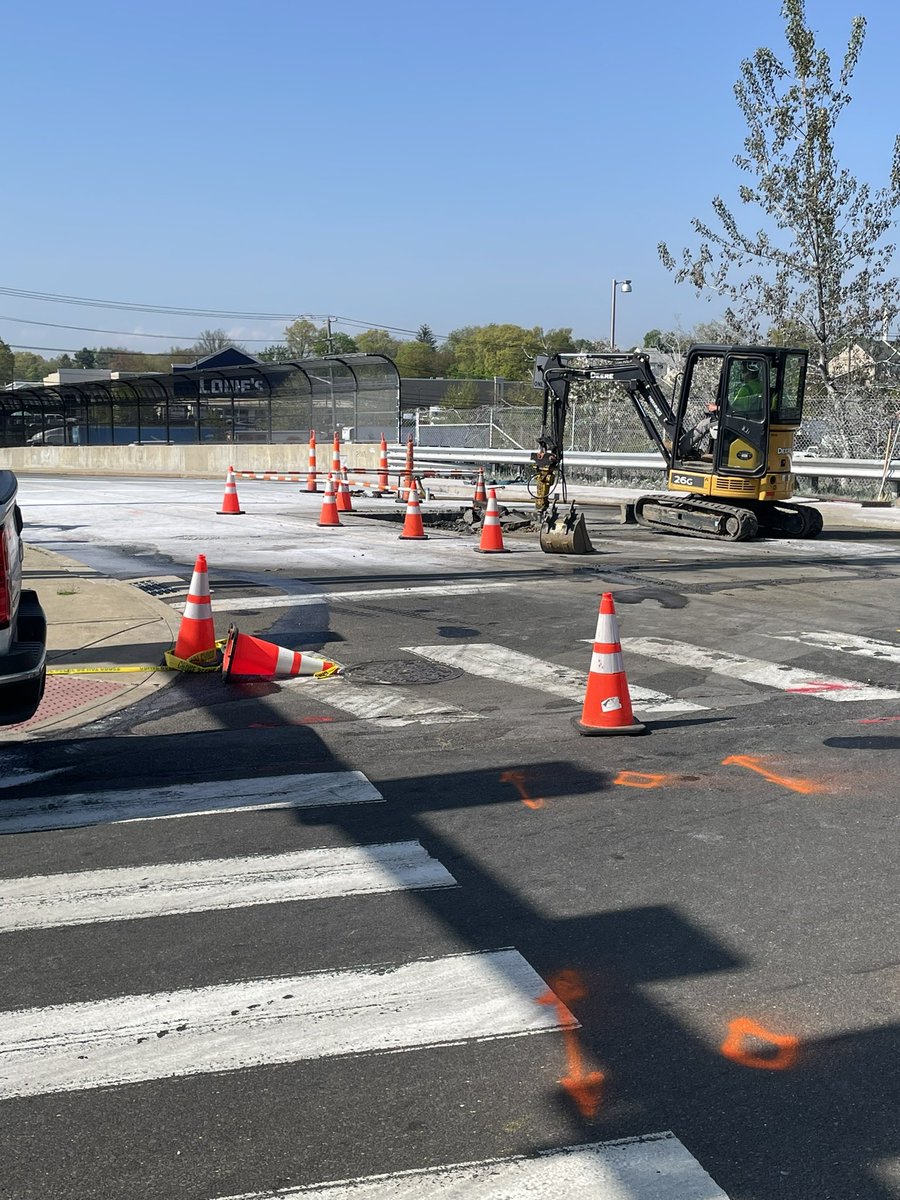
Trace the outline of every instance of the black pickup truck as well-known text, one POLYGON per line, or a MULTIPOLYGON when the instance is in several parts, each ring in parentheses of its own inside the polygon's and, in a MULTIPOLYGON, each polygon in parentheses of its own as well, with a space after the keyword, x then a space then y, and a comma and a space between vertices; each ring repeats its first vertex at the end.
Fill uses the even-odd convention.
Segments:
POLYGON ((27 720, 36 712, 43 696, 46 673, 46 620, 36 592, 21 588, 23 548, 21 540, 22 518, 17 502, 17 480, 12 472, 0 469, 0 726, 14 724, 27 720))

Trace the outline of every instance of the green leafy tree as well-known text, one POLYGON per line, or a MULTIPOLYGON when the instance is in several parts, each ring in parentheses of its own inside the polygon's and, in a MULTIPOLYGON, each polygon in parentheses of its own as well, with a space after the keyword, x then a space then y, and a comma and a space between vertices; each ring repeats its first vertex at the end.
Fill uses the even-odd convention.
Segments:
POLYGON ((293 360, 309 357, 316 353, 314 345, 321 332, 318 326, 306 317, 300 317, 284 329, 284 336, 293 360))
POLYGON ((95 353, 92 349, 85 347, 78 351, 74 356, 74 361, 77 366, 86 369, 92 369, 96 367, 96 357, 95 353))
POLYGON ((63 353, 57 360, 58 369, 72 369, 75 365, 73 360, 67 353, 63 353))
POLYGON ((418 339, 400 343, 393 358, 401 377, 406 378, 434 378, 440 374, 439 361, 440 357, 435 348, 418 339))
POLYGON ((292 356, 290 348, 287 344, 275 343, 255 353, 255 355, 261 362, 272 363, 282 363, 291 361, 292 356))
POLYGON ((19 380, 40 382, 52 369, 48 360, 30 351, 17 351, 14 356, 14 378, 19 380))
POLYGON ((679 282, 690 281, 699 294, 708 290, 727 299, 726 323, 756 333, 770 323, 785 320, 807 331, 824 388, 834 394, 828 363, 833 346, 844 336, 867 334, 898 311, 900 284, 887 276, 895 246, 885 241, 900 201, 900 136, 894 142, 889 186, 875 191, 838 164, 833 135, 838 119, 851 100, 848 88, 864 41, 865 18, 855 17, 837 80, 827 51, 816 45, 815 34, 805 23, 804 0, 783 0, 782 11, 791 61, 785 66, 769 48, 761 48, 743 62, 734 92, 748 129, 743 152, 733 160, 751 182, 739 188, 741 204, 763 215, 763 228, 747 233, 721 197, 712 199, 716 228, 696 218, 691 224, 701 240, 696 250, 685 249, 679 266, 664 242, 659 245, 660 258, 679 282))
POLYGON ((9 346, 0 339, 0 386, 4 386, 12 382, 15 377, 15 355, 9 346))
POLYGON ((346 333, 333 331, 329 334, 326 326, 322 326, 313 342, 312 352, 317 355, 356 353, 358 349, 356 341, 346 333))
POLYGON ((359 351, 371 354, 383 354, 390 358, 395 358, 401 342, 385 330, 379 329, 368 329, 356 336, 356 343, 359 351))

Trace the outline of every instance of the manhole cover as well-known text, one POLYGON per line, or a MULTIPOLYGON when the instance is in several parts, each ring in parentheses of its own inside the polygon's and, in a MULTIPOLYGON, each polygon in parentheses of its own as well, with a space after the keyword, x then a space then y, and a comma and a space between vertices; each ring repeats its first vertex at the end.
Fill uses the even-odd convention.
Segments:
POLYGON ((344 669, 343 674, 353 682, 386 685, 401 685, 432 684, 459 677, 462 673, 462 669, 437 663, 407 660, 396 660, 392 661, 374 661, 360 664, 344 669))

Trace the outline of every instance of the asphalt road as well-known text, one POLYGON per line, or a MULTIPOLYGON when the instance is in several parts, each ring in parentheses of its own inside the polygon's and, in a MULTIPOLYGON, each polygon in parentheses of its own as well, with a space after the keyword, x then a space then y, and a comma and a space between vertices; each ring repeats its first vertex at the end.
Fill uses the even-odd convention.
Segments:
MULTIPOLYGON (((217 517, 220 484, 23 479, 19 489, 30 538, 122 578, 188 577, 197 552, 208 555, 216 622, 345 664, 342 678, 243 683, 186 674, 149 701, 60 740, 3 749, 4 763, 56 774, 0 795, 0 871, 9 911, 0 966, 1 1067, 0 1196, 21 1200, 254 1196, 387 1175, 327 1196, 495 1195, 451 1174, 400 1176, 462 1163, 554 1164, 554 1151, 672 1131, 679 1142, 635 1142, 610 1152, 580 1195, 621 1200, 709 1200, 724 1193, 733 1200, 889 1200, 900 1195, 900 1092, 897 809, 900 702, 897 514, 826 508, 821 539, 718 547, 593 520, 596 556, 543 556, 528 535, 507 536, 508 555, 477 556, 471 539, 435 530, 426 542, 400 542, 384 501, 334 531, 317 528, 318 503, 286 485, 242 485, 243 517, 217 517), (635 710, 649 728, 643 737, 582 738, 576 731, 601 592, 614 594, 635 710), (232 873, 255 856, 289 856, 307 890, 272 892, 232 873), (418 877, 392 859, 371 875, 372 859, 400 848, 417 860, 418 877), (642 1157, 674 1146, 674 1162, 644 1167, 642 1157), (139 907, 161 880, 174 890, 139 907), (191 806, 202 815, 144 819, 191 806)), ((538 1194, 564 1194, 553 1175, 538 1194)))

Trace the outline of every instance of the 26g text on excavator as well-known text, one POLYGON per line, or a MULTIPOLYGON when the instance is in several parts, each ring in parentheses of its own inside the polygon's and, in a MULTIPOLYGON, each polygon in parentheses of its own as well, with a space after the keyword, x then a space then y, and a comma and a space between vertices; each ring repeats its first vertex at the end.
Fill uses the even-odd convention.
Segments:
POLYGON ((740 541, 760 537, 814 537, 823 529, 818 509, 790 502, 796 483, 791 468, 795 434, 802 419, 808 353, 801 348, 701 345, 690 346, 670 403, 653 373, 648 356, 642 352, 540 355, 535 361, 533 385, 543 390, 542 430, 533 460, 535 502, 541 521, 541 547, 549 552, 580 553, 590 550, 582 513, 560 519, 555 500, 557 489, 566 501, 563 439, 571 386, 582 381, 620 383, 631 400, 644 428, 665 461, 668 493, 640 496, 634 505, 637 523, 657 531, 722 541, 740 541))

